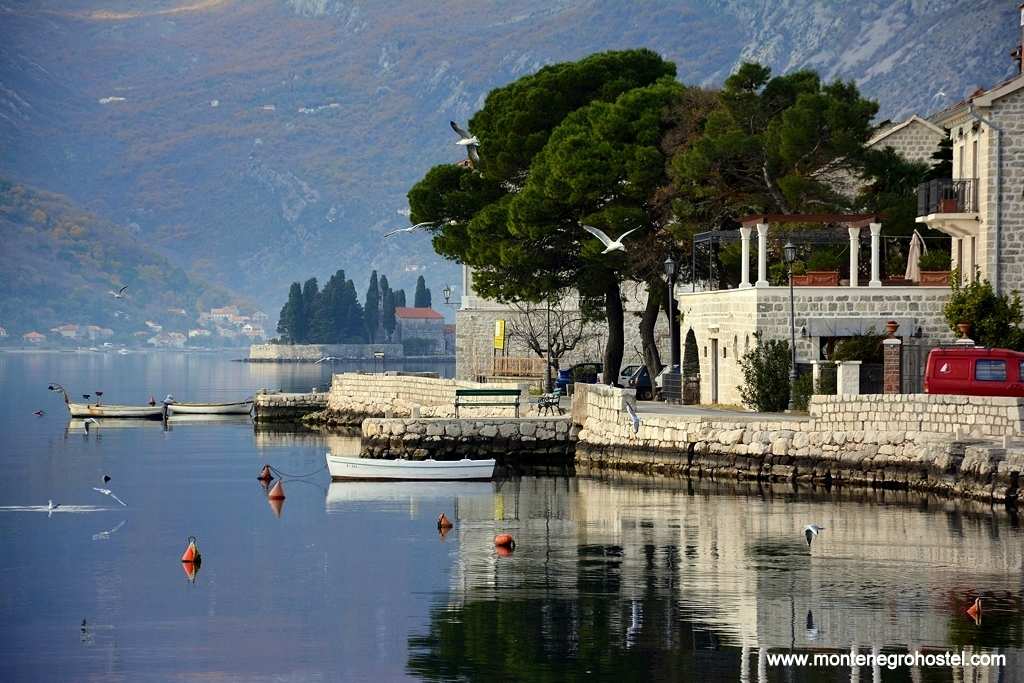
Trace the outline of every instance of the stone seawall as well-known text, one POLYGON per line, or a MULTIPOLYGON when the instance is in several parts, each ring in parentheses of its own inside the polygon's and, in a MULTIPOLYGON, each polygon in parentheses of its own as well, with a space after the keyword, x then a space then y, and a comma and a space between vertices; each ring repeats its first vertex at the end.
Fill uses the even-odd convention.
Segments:
POLYGON ((401 344, 300 344, 296 345, 280 344, 255 344, 250 346, 248 361, 253 362, 313 362, 325 357, 333 357, 339 360, 369 360, 375 358, 374 353, 383 352, 386 359, 399 359, 403 357, 403 348, 401 344))
POLYGON ((316 393, 275 393, 259 394, 255 395, 253 419, 257 423, 271 423, 298 422, 308 415, 326 409, 328 392, 318 392, 316 393))
POLYGON ((625 405, 635 400, 631 391, 589 385, 575 394, 572 416, 579 428, 576 463, 590 467, 640 471, 690 477, 810 481, 830 485, 853 485, 937 492, 996 502, 1017 503, 1020 473, 1024 468, 1024 445, 1011 441, 1020 434, 1020 418, 1012 418, 1024 403, 1019 400, 933 396, 814 397, 810 417, 767 419, 737 413, 735 417, 709 418, 702 415, 644 415, 635 434, 625 405))
POLYGON ((567 465, 572 463, 574 450, 571 419, 567 416, 555 418, 478 418, 466 419, 444 418, 371 418, 364 420, 362 428, 362 457, 455 460, 465 457, 478 459, 493 457, 505 466, 532 465, 567 465))

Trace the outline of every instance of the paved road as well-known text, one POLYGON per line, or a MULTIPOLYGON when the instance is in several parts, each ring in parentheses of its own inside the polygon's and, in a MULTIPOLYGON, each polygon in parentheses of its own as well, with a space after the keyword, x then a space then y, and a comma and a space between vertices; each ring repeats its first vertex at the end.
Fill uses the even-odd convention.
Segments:
MULTIPOLYGON (((668 404, 658 401, 637 401, 638 413, 642 415, 676 415, 697 416, 706 418, 736 421, 808 421, 810 417, 804 414, 766 413, 751 412, 732 409, 686 405, 668 404)), ((567 414, 571 412, 571 397, 561 397, 560 406, 567 414)))

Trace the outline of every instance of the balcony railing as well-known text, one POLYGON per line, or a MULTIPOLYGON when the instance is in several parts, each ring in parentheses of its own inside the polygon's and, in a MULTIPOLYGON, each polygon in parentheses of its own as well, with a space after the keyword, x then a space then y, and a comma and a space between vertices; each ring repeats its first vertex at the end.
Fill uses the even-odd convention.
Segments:
POLYGON ((936 179, 918 185, 918 199, 917 216, 925 216, 933 214, 970 213, 978 211, 977 200, 977 182, 973 179, 936 179))

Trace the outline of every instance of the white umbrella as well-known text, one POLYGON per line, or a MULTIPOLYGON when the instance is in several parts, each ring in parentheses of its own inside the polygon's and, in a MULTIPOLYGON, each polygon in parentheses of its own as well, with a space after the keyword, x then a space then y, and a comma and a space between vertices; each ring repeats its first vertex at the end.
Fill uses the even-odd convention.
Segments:
POLYGON ((918 231, 915 229, 909 246, 907 258, 907 264, 904 278, 915 282, 920 280, 920 274, 919 259, 923 253, 927 253, 927 249, 918 231))

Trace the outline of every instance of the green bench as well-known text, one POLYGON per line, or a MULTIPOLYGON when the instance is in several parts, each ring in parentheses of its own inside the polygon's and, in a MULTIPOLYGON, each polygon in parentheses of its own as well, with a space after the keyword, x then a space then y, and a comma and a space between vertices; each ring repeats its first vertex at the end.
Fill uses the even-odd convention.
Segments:
POLYGON ((516 389, 456 389, 455 408, 455 415, 459 418, 459 407, 488 406, 515 406, 515 417, 519 418, 520 390, 516 389))

